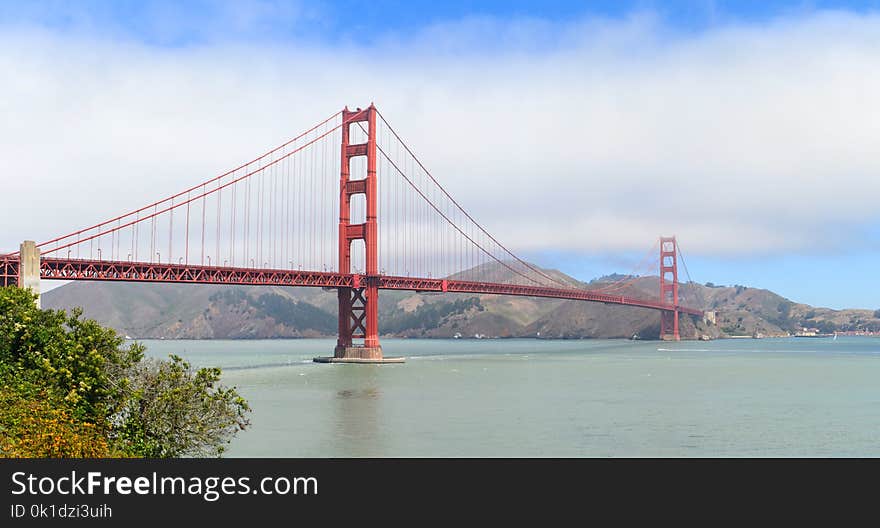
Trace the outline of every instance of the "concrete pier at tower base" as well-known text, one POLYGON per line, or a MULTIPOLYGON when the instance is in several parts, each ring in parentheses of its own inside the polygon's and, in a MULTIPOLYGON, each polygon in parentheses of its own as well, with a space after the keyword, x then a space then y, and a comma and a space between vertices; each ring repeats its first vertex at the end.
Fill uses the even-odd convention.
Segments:
POLYGON ((406 362, 404 357, 383 357, 382 351, 381 347, 374 347, 352 346, 344 347, 336 346, 333 357, 317 357, 313 359, 314 362, 323 363, 344 363, 367 364, 402 363, 406 362))

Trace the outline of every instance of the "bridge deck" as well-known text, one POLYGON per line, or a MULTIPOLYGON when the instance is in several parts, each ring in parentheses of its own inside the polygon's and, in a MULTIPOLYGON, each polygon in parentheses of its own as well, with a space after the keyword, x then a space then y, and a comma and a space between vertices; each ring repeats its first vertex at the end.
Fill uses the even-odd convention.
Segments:
MULTIPOLYGON (((153 263, 94 260, 63 259, 44 257, 41 261, 40 279, 184 283, 290 286, 335 288, 342 287, 359 287, 371 279, 359 275, 295 270, 221 267, 186 264, 153 263)), ((391 276, 377 276, 379 289, 522 296, 577 300, 639 307, 672 312, 673 307, 660 301, 600 293, 588 290, 530 286, 500 283, 391 276)), ((14 257, 0 258, 0 284, 14 284, 18 275, 18 259, 14 257)), ((703 311, 678 305, 678 312, 701 316, 703 311)))

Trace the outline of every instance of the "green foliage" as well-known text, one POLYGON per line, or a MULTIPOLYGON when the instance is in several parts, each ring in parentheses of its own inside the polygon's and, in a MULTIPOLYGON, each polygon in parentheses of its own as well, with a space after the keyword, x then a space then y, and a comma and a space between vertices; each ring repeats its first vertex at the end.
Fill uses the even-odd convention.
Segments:
POLYGON ((790 316, 791 309, 794 304, 788 301, 784 301, 779 303, 777 307, 777 311, 779 312, 781 317, 786 318, 790 316))
POLYGON ((338 321, 331 315, 307 303, 297 302, 277 294, 262 294, 252 304, 265 315, 271 317, 277 322, 300 329, 312 329, 326 333, 331 333, 335 331, 338 321))
POLYGON ((244 301, 248 298, 247 294, 241 289, 237 288, 229 288, 231 289, 226 289, 213 293, 208 299, 213 302, 221 301, 227 304, 237 304, 244 301))
POLYGON ((244 414, 250 409, 235 391, 218 385, 220 369, 202 369, 195 371, 178 357, 168 362, 143 360, 143 345, 135 343, 125 347, 123 338, 92 320, 84 320, 80 309, 71 312, 37 309, 31 292, 14 287, 0 288, 0 417, 0 456, 178 456, 184 454, 220 454, 235 432, 247 426, 244 414), (170 423, 175 425, 161 434, 155 433, 158 428, 170 423))
POLYGON ((16 362, 14 357, 21 346, 23 335, 29 325, 33 324, 39 315, 40 310, 36 309, 35 302, 36 296, 27 290, 10 287, 0 289, 0 368, 7 368, 16 362))
POLYGON ((4 383, 0 388, 0 456, 21 458, 26 457, 87 457, 92 458, 116 456, 122 456, 111 447, 106 437, 106 432, 99 424, 75 419, 63 401, 59 402, 51 392, 37 388, 30 383, 18 383, 4 383))
POLYGON ((815 327, 822 333, 833 333, 839 330, 836 324, 830 321, 823 320, 815 323, 815 327))
POLYGON ((721 329, 725 334, 730 335, 736 336, 743 335, 748 335, 744 328, 737 324, 738 325, 731 325, 722 327, 721 329))
POLYGON ((384 322, 383 328, 389 332, 399 332, 407 329, 418 328, 429 329, 441 326, 443 321, 452 316, 462 314, 470 310, 485 311, 478 297, 471 298, 460 299, 450 303, 445 302, 427 303, 421 305, 415 310, 409 313, 401 311, 395 313, 384 322))
POLYGON ((254 308, 259 315, 272 318, 279 323, 302 330, 311 329, 326 334, 336 332, 337 319, 332 315, 307 303, 295 301, 289 298, 273 293, 264 294, 252 299, 245 291, 235 288, 213 293, 209 299, 214 302, 221 302, 231 306, 243 304, 254 308))
POLYGON ((219 368, 202 368, 195 371, 189 363, 176 356, 172 356, 170 361, 142 361, 135 370, 132 379, 130 396, 119 418, 122 425, 120 434, 134 455, 147 457, 220 456, 236 431, 245 429, 249 424, 246 416, 250 409, 246 401, 238 395, 234 389, 218 386, 221 372, 219 368))
POLYGON ((776 311, 778 315, 773 316, 772 312, 769 312, 764 315, 765 319, 770 323, 784 330, 792 331, 797 330, 800 326, 797 320, 791 318, 791 310, 794 304, 789 301, 783 301, 778 303, 776 311))
POLYGON ((18 378, 40 384, 69 404, 74 416, 80 419, 95 422, 114 412, 120 403, 126 379, 119 376, 143 357, 143 347, 134 343, 126 349, 122 347, 124 340, 111 329, 105 329, 92 320, 81 320, 82 311, 76 308, 70 316, 63 311, 37 309, 34 304, 34 296, 28 291, 17 288, 2 288, 0 295, 0 363, 5 371, 14 371, 18 378))

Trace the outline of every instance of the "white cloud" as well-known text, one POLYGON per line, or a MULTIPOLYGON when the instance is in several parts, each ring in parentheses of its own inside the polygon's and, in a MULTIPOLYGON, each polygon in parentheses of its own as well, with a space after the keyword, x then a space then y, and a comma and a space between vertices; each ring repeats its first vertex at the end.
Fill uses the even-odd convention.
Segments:
POLYGON ((880 221, 876 204, 880 189, 880 16, 819 13, 757 26, 724 26, 693 35, 675 36, 647 14, 621 22, 587 20, 559 26, 536 21, 502 22, 485 19, 433 27, 406 41, 390 37, 371 48, 250 44, 224 44, 176 49, 28 30, 8 30, 0 35, 0 116, 0 176, 4 197, 0 218, 0 249, 14 249, 22 238, 46 239, 136 207, 206 179, 298 133, 346 104, 359 107, 373 100, 448 190, 504 243, 519 252, 551 248, 570 251, 644 250, 661 234, 676 233, 692 254, 806 251, 828 252, 851 242, 852 231, 880 221))

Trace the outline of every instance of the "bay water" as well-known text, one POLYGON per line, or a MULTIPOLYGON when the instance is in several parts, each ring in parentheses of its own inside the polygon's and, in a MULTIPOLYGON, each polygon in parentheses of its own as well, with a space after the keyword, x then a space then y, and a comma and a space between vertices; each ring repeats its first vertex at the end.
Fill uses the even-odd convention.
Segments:
POLYGON ((312 357, 332 355, 335 339, 144 341, 149 355, 164 358, 175 353, 197 366, 221 366, 225 385, 235 386, 252 406, 252 426, 234 439, 226 456, 241 457, 880 457, 880 337, 842 337, 837 338, 737 339, 691 342, 607 340, 467 339, 441 340, 382 339, 385 356, 406 356, 405 364, 367 365, 315 364, 312 357))

